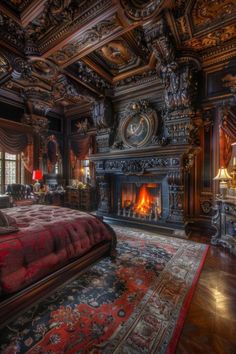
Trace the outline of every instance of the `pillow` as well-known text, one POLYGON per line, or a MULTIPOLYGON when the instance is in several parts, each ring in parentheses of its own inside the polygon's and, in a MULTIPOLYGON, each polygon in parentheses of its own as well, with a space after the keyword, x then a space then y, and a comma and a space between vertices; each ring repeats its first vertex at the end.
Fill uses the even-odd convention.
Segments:
POLYGON ((1 211, 0 212, 0 234, 6 234, 18 231, 19 230, 17 226, 16 225, 16 220, 12 217, 6 214, 1 211))

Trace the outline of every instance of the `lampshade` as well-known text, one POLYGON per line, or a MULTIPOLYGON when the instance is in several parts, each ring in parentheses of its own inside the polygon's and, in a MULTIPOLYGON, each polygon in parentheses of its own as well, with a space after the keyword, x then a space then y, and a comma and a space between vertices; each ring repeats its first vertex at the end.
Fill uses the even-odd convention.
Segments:
POLYGON ((227 168, 221 167, 218 172, 218 174, 212 179, 217 180, 228 180, 232 179, 232 178, 229 174, 227 170, 227 168))
POLYGON ((35 180, 41 180, 43 175, 41 170, 33 170, 33 174, 32 179, 35 180))

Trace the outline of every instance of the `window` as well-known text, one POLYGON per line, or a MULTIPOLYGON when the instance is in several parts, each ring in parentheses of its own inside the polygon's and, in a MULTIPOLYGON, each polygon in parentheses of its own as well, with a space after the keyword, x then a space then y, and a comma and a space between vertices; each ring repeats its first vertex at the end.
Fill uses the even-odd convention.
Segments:
POLYGON ((0 189, 1 193, 5 193, 7 185, 9 184, 16 183, 23 183, 24 170, 23 165, 21 162, 20 154, 10 154, 6 152, 2 151, 0 151, 0 189))

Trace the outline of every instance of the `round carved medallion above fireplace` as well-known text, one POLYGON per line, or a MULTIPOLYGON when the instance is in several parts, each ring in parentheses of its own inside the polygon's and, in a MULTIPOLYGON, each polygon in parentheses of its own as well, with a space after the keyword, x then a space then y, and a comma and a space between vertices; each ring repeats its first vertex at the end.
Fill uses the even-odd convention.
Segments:
POLYGON ((120 123, 119 128, 119 134, 121 138, 124 145, 125 146, 130 148, 135 147, 142 147, 149 144, 156 133, 158 126, 158 118, 156 112, 150 106, 148 101, 144 100, 139 100, 141 101, 132 102, 128 105, 125 111, 123 118, 120 123))

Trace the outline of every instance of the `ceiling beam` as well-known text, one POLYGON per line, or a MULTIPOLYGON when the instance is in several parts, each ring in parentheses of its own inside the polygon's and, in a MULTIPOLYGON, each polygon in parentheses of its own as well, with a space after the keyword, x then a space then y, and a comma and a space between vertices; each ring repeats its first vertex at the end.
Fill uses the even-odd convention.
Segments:
POLYGON ((46 0, 34 0, 30 2, 29 6, 28 6, 24 9, 20 15, 21 21, 21 23, 24 28, 38 16, 39 14, 43 12, 45 4, 48 1, 46 0))
POLYGON ((58 43, 49 49, 44 52, 42 48, 40 46, 40 48, 42 52, 42 57, 47 58, 53 54, 57 51, 61 50, 66 45, 80 39, 80 38, 85 32, 93 27, 103 20, 106 20, 117 12, 118 5, 113 5, 113 6, 109 8, 98 16, 94 18, 90 21, 81 27, 77 29, 71 34, 70 34, 65 37, 58 43))
POLYGON ((71 58, 70 58, 60 66, 63 68, 64 68, 72 64, 76 61, 80 59, 81 59, 97 49, 104 46, 105 45, 111 41, 124 34, 130 31, 138 26, 138 24, 131 24, 129 27, 118 30, 115 33, 113 32, 102 40, 95 44, 91 44, 91 45, 83 49, 77 54, 71 58))

